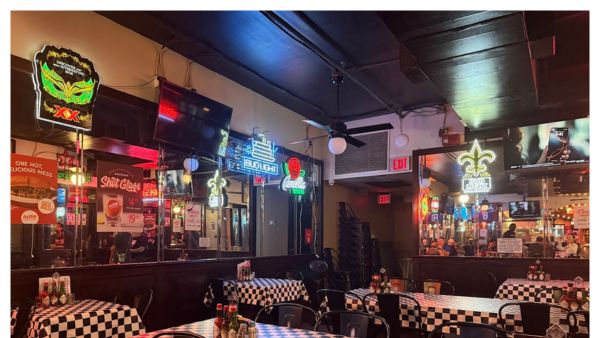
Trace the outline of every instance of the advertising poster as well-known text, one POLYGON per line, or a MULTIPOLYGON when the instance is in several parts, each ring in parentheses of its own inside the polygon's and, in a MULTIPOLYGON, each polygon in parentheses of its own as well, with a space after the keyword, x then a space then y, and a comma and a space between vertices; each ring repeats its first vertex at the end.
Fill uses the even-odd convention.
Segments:
POLYGON ((181 232, 181 219, 178 217, 174 217, 172 222, 173 226, 172 232, 181 232))
POLYGON ((201 231, 201 225, 202 205, 200 204, 185 203, 185 231, 201 231))
POLYGON ((56 224, 57 176, 58 168, 56 160, 40 158, 17 154, 11 154, 11 223, 22 224, 56 224))
POLYGON ((97 169, 98 175, 97 202, 97 232, 141 232, 144 223, 143 212, 143 199, 142 195, 143 179, 143 170, 142 168, 108 162, 98 161, 97 169))
POLYGON ((589 206, 575 206, 573 212, 573 220, 574 228, 578 229, 587 228, 589 229, 590 225, 590 217, 589 206))

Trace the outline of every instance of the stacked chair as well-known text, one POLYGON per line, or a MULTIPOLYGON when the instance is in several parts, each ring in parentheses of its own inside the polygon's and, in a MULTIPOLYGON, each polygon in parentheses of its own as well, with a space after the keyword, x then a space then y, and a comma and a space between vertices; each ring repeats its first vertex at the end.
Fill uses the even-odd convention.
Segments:
POLYGON ((339 202, 339 260, 340 268, 350 272, 350 279, 351 289, 368 287, 371 281, 373 262, 373 250, 370 231, 370 225, 366 222, 362 222, 354 216, 352 209, 347 203, 339 202))

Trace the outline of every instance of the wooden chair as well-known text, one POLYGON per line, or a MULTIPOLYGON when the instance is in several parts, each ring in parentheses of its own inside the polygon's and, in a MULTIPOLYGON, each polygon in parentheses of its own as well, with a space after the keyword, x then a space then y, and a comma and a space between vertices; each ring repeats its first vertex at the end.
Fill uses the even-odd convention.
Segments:
MULTIPOLYGON (((376 319, 382 322, 385 327, 386 333, 386 338, 390 338, 390 326, 384 318, 366 312, 350 311, 330 311, 324 313, 317 321, 314 328, 314 332, 319 332, 318 328, 322 320, 331 320, 335 317, 340 317, 336 320, 341 324, 338 326, 333 325, 333 333, 349 337, 367 338, 367 334, 370 319, 376 319)), ((332 333, 329 328, 329 333, 332 333)))

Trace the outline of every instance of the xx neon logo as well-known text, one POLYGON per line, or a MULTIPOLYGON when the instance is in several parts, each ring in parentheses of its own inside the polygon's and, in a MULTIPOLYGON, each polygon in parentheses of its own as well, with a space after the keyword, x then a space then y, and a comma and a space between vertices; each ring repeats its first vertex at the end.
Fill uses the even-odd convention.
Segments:
POLYGON ((57 108, 57 113, 54 114, 54 117, 59 117, 69 121, 73 121, 77 123, 80 123, 79 118, 78 120, 77 115, 81 113, 78 111, 74 111, 68 108, 64 108, 57 105, 55 105, 56 110, 57 108))

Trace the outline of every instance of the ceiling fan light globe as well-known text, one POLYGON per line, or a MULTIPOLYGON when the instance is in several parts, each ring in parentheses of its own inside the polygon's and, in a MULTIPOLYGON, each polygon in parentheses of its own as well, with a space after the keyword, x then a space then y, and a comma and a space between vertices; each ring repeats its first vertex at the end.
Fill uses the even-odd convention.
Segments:
POLYGON ((341 137, 334 137, 332 138, 331 138, 328 144, 329 149, 332 154, 337 155, 341 154, 346 150, 347 144, 345 139, 341 137))
POLYGON ((409 141, 409 139, 407 135, 405 134, 399 134, 395 139, 395 145, 399 148, 401 148, 407 145, 409 141))

